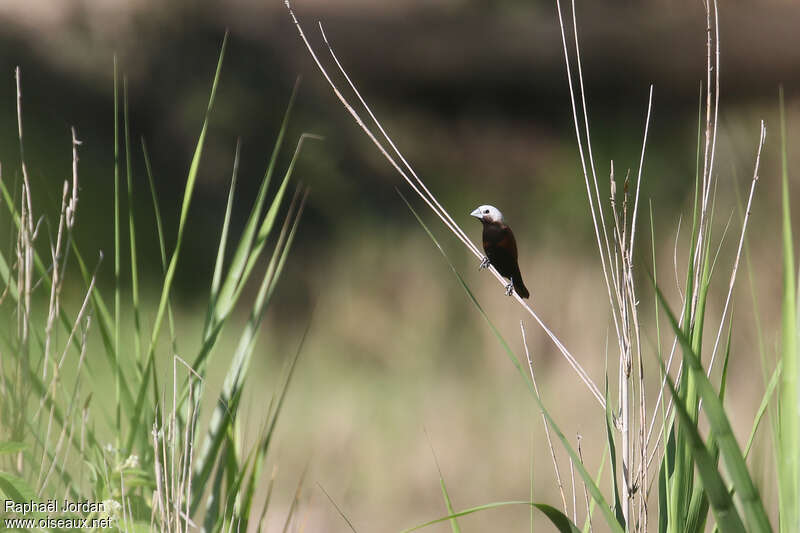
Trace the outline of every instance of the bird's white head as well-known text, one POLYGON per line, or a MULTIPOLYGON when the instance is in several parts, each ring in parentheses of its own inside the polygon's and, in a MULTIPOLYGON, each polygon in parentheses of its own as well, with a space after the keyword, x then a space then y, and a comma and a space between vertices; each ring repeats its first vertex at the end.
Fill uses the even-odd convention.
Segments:
POLYGON ((502 213, 495 207, 490 205, 481 205, 470 213, 470 215, 487 222, 503 223, 504 221, 502 213))

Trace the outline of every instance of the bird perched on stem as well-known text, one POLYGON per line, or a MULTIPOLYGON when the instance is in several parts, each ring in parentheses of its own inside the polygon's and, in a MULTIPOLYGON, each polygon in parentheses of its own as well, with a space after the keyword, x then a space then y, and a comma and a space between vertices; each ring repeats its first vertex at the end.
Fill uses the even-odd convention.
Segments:
POLYGON ((510 295, 513 288, 521 298, 529 298, 529 292, 523 282, 518 264, 518 256, 515 238, 509 226, 505 225, 502 213, 496 208, 490 205, 481 205, 469 214, 481 220, 483 227, 483 246, 486 256, 480 264, 479 269, 487 268, 491 264, 502 276, 511 280, 506 286, 506 295, 510 295))

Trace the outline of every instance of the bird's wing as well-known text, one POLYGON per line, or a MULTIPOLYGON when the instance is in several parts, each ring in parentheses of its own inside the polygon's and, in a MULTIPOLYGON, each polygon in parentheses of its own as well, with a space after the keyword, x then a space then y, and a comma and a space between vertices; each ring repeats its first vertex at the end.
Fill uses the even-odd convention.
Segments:
POLYGON ((512 231, 509 226, 504 226, 501 238, 497 245, 508 252, 513 258, 516 263, 518 256, 516 241, 512 231))

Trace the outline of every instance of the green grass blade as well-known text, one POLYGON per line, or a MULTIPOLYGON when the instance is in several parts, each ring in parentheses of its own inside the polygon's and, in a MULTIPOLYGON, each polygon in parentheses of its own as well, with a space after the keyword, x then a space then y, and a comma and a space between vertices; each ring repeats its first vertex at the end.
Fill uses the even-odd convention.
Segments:
MULTIPOLYGON (((320 139, 319 137, 304 133, 300 138, 293 156, 280 187, 272 201, 253 243, 252 233, 255 229, 259 214, 254 206, 248 224, 253 226, 250 230, 246 229, 236 252, 218 300, 209 307, 209 323, 214 326, 204 334, 204 340, 200 350, 193 364, 193 368, 203 370, 214 347, 218 333, 243 291, 255 265, 259 259, 276 220, 278 211, 305 139, 310 138, 320 139)), ((270 268, 273 272, 276 267, 280 271, 285 260, 286 253, 278 263, 271 262, 270 268)), ((185 386, 181 398, 181 405, 185 400, 189 390, 185 386)), ((275 285, 268 290, 267 298, 270 298, 275 285)), ((272 173, 269 169, 265 182, 272 173)), ((284 122, 282 130, 287 126, 284 122)), ((197 384, 198 388, 203 384, 197 384)))
POLYGON ((784 533, 800 531, 800 453, 800 392, 797 338, 798 334, 796 290, 788 172, 785 112, 782 86, 779 93, 781 138, 782 231, 783 243, 783 281, 781 358, 783 365, 781 377, 779 412, 779 444, 778 463, 780 528, 784 533))
POLYGON ((761 420, 767 409, 771 398, 779 380, 782 370, 782 361, 779 361, 768 383, 760 404, 755 417, 752 428, 745 447, 745 452, 744 454, 745 460, 748 456, 755 436, 761 420))
MULTIPOLYGON (((219 82, 228 36, 226 31, 221 48, 203 124, 197 143, 187 178, 179 220, 177 239, 164 280, 147 353, 148 365, 152 366, 149 360, 153 359, 162 323, 180 255, 187 218, 192 199, 204 147, 205 140, 219 82)), ((152 381, 155 400, 155 405, 158 405, 158 395, 157 372, 154 372, 152 381)))
MULTIPOLYGON (((684 367, 691 373, 697 385, 698 391, 703 400, 707 419, 717 440, 723 460, 733 481, 734 487, 742 503, 749 530, 753 532, 768 532, 771 528, 762 501, 747 469, 745 461, 731 428, 729 421, 719 397, 707 377, 698 357, 692 347, 691 341, 684 334, 666 303, 660 290, 656 287, 659 300, 668 317, 674 331, 683 347, 684 367)), ((696 421, 687 410, 684 414, 689 416, 691 423, 683 423, 682 428, 686 429, 694 451, 698 449, 692 431, 696 431, 696 421)), ((709 499, 712 499, 707 480, 703 477, 709 499)), ((681 396, 681 405, 685 408, 685 403, 681 396)), ((693 454, 696 459, 697 454, 693 454)))
POLYGON ((140 439, 146 436, 142 429, 145 425, 143 421, 149 417, 143 415, 150 412, 149 406, 145 405, 145 401, 150 381, 150 377, 153 372, 154 358, 150 357, 147 361, 143 370, 141 379, 136 397, 136 401, 129 418, 129 429, 128 438, 125 445, 125 449, 132 449, 135 440, 140 439))
POLYGON ((114 59, 114 83, 113 87, 114 93, 114 307, 113 328, 114 332, 113 343, 113 350, 115 385, 115 407, 116 439, 118 449, 122 438, 122 421, 121 388, 122 374, 119 357, 120 347, 120 219, 119 162, 119 100, 117 59, 115 54, 114 59))
MULTIPOLYGON (((447 490, 444 478, 440 475, 439 481, 443 496, 446 506, 448 514, 452 515, 455 512, 447 490)), ((456 518, 455 517, 450 520, 451 529, 453 533, 461 533, 461 530, 459 526, 456 518)))
MULTIPOLYGON (((236 189, 240 156, 241 140, 237 140, 234 157, 233 168, 224 218, 212 280, 210 299, 211 304, 209 308, 212 309, 219 293, 223 270, 225 253, 230 226, 230 221, 236 189)), ((251 213, 251 217, 253 217, 253 213, 260 209, 259 200, 251 213)), ((208 314, 207 320, 211 320, 211 313, 208 314)), ((239 242, 245 242, 246 238, 239 242)))
MULTIPOLYGON (((674 401, 675 410, 690 444, 695 464, 703 482, 704 489, 717 522, 724 531, 734 533, 740 532, 745 533, 744 525, 736 509, 731 496, 727 490, 724 482, 716 467, 716 461, 706 448, 696 426, 671 378, 667 376, 666 382, 674 401)), ((659 360, 659 364, 663 366, 663 362, 659 360)))
MULTIPOLYGON (((710 222, 707 220, 702 255, 702 262, 699 266, 699 286, 694 287, 694 255, 696 250, 699 227, 694 225, 692 237, 693 243, 689 261, 690 265, 687 276, 686 302, 695 301, 694 316, 690 305, 684 305, 683 327, 682 331, 690 341, 690 349, 699 356, 703 343, 705 312, 712 270, 710 249, 711 241, 710 222)), ((686 529, 686 522, 694 488, 694 472, 691 437, 684 435, 682 426, 678 426, 675 435, 675 465, 671 475, 669 518, 670 526, 674 532, 686 529)), ((694 374, 684 372, 678 387, 688 414, 693 421, 697 422, 699 411, 699 398, 694 374)))
POLYGON ((139 295, 139 282, 135 226, 132 166, 132 152, 130 140, 130 125, 128 107, 128 93, 127 78, 123 78, 124 130, 126 161, 127 202, 131 274, 133 315, 134 319, 134 352, 138 363, 141 358, 141 329, 139 295))
MULTIPOLYGON (((592 519, 597 502, 593 499, 589 502, 589 507, 582 532, 583 533, 589 533, 592 528, 592 519)), ((607 449, 603 454, 599 468, 598 467, 598 472, 595 478, 595 482, 598 486, 601 480, 604 469, 606 458, 608 456, 607 449)))
POLYGON ((6 441, 4 442, 0 442, 0 455, 7 454, 13 454, 27 449, 28 445, 24 442, 12 441, 6 441))
MULTIPOLYGON (((659 533, 666 533, 669 529, 670 524, 675 524, 671 521, 673 505, 671 497, 671 489, 674 482, 672 477, 675 469, 675 436, 674 411, 668 425, 665 419, 663 423, 665 427, 663 439, 664 453, 659 470, 659 533)), ((665 407, 662 403, 662 419, 667 417, 663 413, 665 407)))
MULTIPOLYGON (((702 481, 694 485, 687 515, 687 520, 686 531, 702 533, 705 529, 709 507, 709 502, 702 481)), ((720 388, 720 400, 724 401, 727 382, 728 370, 730 355, 732 332, 732 316, 727 339, 720 388)), ((714 462, 714 466, 718 468, 719 449, 716 441, 712 433, 708 440, 706 447, 710 456, 714 462)))
MULTIPOLYGON (((685 529, 685 533, 703 533, 706 529, 706 523, 710 506, 703 483, 701 478, 694 486, 690 500, 685 529)), ((714 450, 709 450, 710 459, 717 465, 718 454, 713 453, 716 449, 714 450)))
MULTIPOLYGON (((224 319, 235 304, 234 294, 236 287, 248 277, 242 274, 252 254, 251 250, 268 189, 286 133, 296 97, 298 87, 296 83, 289 100, 268 165, 257 195, 238 245, 235 251, 224 283, 220 289, 212 290, 212 296, 209 306, 209 325, 215 320, 219 321, 224 319)), ((284 176, 284 183, 288 180, 288 176, 284 176)))
POLYGON ((667 499, 668 489, 667 474, 668 466, 666 461, 662 461, 659 468, 658 479, 658 529, 659 533, 666 533, 668 524, 668 515, 669 503, 667 499))
POLYGON ((321 137, 314 135, 305 133, 300 136, 294 153, 286 172, 283 180, 263 220, 256 237, 252 252, 248 258, 239 283, 234 292, 233 301, 237 301, 245 285, 244 280, 247 280, 255 265, 261 252, 264 247, 277 219, 277 215, 294 169, 303 147, 305 140, 309 139, 320 140, 321 137))
MULTIPOLYGON (((162 219, 157 195, 155 185, 154 175, 151 166, 148 152, 144 138, 141 141, 142 150, 148 182, 156 224, 162 270, 162 275, 166 275, 167 265, 166 250, 162 219)), ((171 298, 169 297, 167 305, 168 322, 172 347, 174 354, 178 352, 171 298)))
MULTIPOLYGON (((160 406, 159 395, 158 372, 154 371, 156 345, 170 295, 176 269, 180 254, 186 220, 191 202, 204 146, 205 139, 220 77, 223 60, 229 34, 226 32, 221 48, 203 124, 188 174, 179 221, 177 240, 163 281, 162 290, 149 344, 144 371, 137 396, 137 401, 131 416, 131 428, 139 428, 144 408, 142 392, 146 390, 148 384, 152 382, 152 387, 154 399, 153 405, 160 406)), ((131 444, 138 431, 132 430, 127 443, 131 444)))
MULTIPOLYGON (((0 471, 0 491, 7 497, 6 502, 11 501, 19 503, 25 503, 35 501, 40 501, 35 491, 31 488, 26 480, 13 474, 0 471)), ((35 512, 30 512, 27 516, 31 516, 38 517, 43 516, 43 513, 35 512)))
MULTIPOLYGON (((428 437, 428 442, 439 477, 439 482, 448 515, 451 515, 455 513, 446 485, 434 448, 429 436, 426 430, 426 437, 428 437)), ((461 531, 457 520, 455 517, 450 520, 451 529, 453 533, 461 533, 461 531)))
MULTIPOLYGON (((209 527, 210 523, 208 515, 206 518, 206 526, 208 531, 223 531, 223 526, 226 522, 236 524, 238 529, 247 531, 247 515, 240 514, 238 502, 242 489, 243 484, 248 478, 248 474, 251 470, 252 461, 254 456, 255 451, 253 448, 241 467, 237 465, 229 470, 229 478, 233 478, 226 487, 225 512, 217 519, 216 523, 213 527, 209 527)), ((231 449, 232 444, 230 440, 227 449, 229 458, 232 454, 231 449)), ((234 461, 231 465, 235 465, 234 461)), ((220 471, 224 470, 220 467, 220 471)))
MULTIPOLYGON (((255 463, 245 496, 242 515, 249 518, 257 481, 260 477, 265 460, 271 444, 278 418, 283 406, 288 389, 295 371, 296 365, 306 340, 311 324, 309 320, 296 351, 290 360, 284 372, 285 376, 280 387, 273 396, 268 413, 266 432, 260 440, 256 457, 255 463)), ((262 516, 266 509, 262 510, 262 516)))
POLYGON ((728 335, 726 345, 725 356, 723 362, 723 366, 720 383, 720 391, 719 395, 720 401, 724 403, 727 386, 728 371, 731 351, 732 332, 733 320, 733 313, 731 313, 728 335))
MULTIPOLYGON (((259 325, 271 297, 272 291, 280 276, 285 260, 294 238, 304 206, 305 195, 292 222, 292 208, 285 221, 283 230, 254 302, 248 322, 241 336, 225 378, 219 400, 211 418, 206 436, 195 461, 195 469, 196 487, 202 488, 209 476, 224 435, 226 435, 238 407, 237 399, 244 385, 255 344, 259 325)), ((199 498, 193 500, 194 509, 199 502, 199 498)))
POLYGON ((561 511, 549 505, 529 502, 525 501, 505 501, 503 502, 494 502, 470 508, 435 519, 413 527, 403 530, 402 533, 408 533, 425 528, 432 525, 475 513, 479 512, 508 506, 529 505, 539 510, 549 518, 559 533, 580 533, 580 531, 569 518, 564 515, 561 511))
POLYGON ((217 524, 223 517, 221 503, 223 499, 222 495, 222 491, 224 484, 224 478, 225 470, 222 463, 227 452, 228 441, 222 445, 220 452, 220 464, 216 470, 213 481, 204 502, 205 509, 204 524, 204 528, 208 531, 217 531, 217 524))
POLYGON ((320 483, 318 483, 319 488, 320 488, 331 503, 348 526, 353 533, 357 533, 355 528, 353 524, 340 507, 333 499, 330 495, 320 483))

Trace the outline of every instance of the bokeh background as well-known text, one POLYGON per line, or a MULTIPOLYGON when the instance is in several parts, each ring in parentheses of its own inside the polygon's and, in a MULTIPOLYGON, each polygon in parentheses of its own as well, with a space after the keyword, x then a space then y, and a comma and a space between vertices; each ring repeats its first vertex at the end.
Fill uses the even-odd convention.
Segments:
MULTIPOLYGON (((83 249, 113 251, 113 56, 128 83, 132 139, 148 142, 169 241, 174 238, 184 181, 200 126, 221 40, 229 28, 230 40, 187 236, 176 294, 180 347, 190 354, 197 346, 237 137, 243 144, 235 227, 242 227, 265 167, 295 80, 302 77, 283 165, 302 131, 326 137, 306 146, 295 175, 312 188, 308 206, 286 272, 259 338, 259 356, 250 372, 245 427, 258 428, 282 363, 296 348, 305 327, 311 324, 275 441, 276 495, 269 514, 271 527, 279 529, 304 469, 301 528, 317 533, 349 530, 319 487, 323 487, 360 531, 395 531, 445 514, 435 456, 456 508, 529 497, 532 457, 536 499, 558 505, 559 499, 541 421, 519 376, 437 251, 394 190, 410 191, 346 114, 315 68, 280 0, 181 1, 131 0, 6 0, 0 4, 0 161, 6 181, 18 174, 13 67, 22 68, 26 153, 40 211, 55 216, 60 181, 71 174, 70 125, 82 141, 80 160, 81 199, 77 235, 83 249)), ((467 215, 479 203, 498 205, 517 234, 521 267, 536 310, 602 385, 611 326, 575 142, 555 4, 549 1, 423 0, 297 0, 294 7, 314 43, 322 45, 315 23, 321 21, 340 58, 401 149, 439 199, 477 242, 481 225, 467 215)), ((596 165, 605 196, 611 158, 620 177, 637 170, 650 85, 654 84, 654 102, 641 197, 653 205, 658 274, 677 307, 673 256, 683 276, 695 170, 698 104, 705 73, 705 17, 701 1, 605 1, 578 2, 578 19, 596 165)), ((780 286, 778 85, 786 91, 789 169, 798 169, 800 126, 800 7, 790 0, 726 2, 720 7, 721 88, 716 200, 718 239, 729 219, 733 222, 723 244, 710 316, 718 320, 738 233, 737 194, 749 188, 761 118, 768 131, 749 236, 752 271, 743 264, 735 294, 730 404, 739 437, 745 439, 762 390, 755 317, 762 322, 767 353, 774 351, 780 286)), ((452 259, 513 348, 523 357, 518 321, 524 318, 544 400, 574 443, 579 435, 589 471, 597 471, 605 441, 603 416, 550 342, 437 221, 422 210, 452 259)), ((145 299, 155 300, 161 269, 141 150, 133 154, 135 200, 145 299)), ((462 520, 468 531, 507 531, 527 529, 528 510, 520 507, 490 511, 462 520)), ((638 274, 643 283, 651 269, 648 209, 642 209, 638 274)), ((769 439, 758 439, 754 463, 770 495, 769 439)), ((641 312, 651 321, 654 304, 648 292, 641 312)), ((610 383, 616 383, 616 355, 609 349, 610 383)), ((113 283, 111 262, 101 270, 102 283, 113 283)), ((228 355, 223 347, 215 358, 221 370, 228 355)), ((658 340, 648 328, 650 352, 658 340)), ((568 462, 561 456, 562 475, 568 476, 568 462)))

